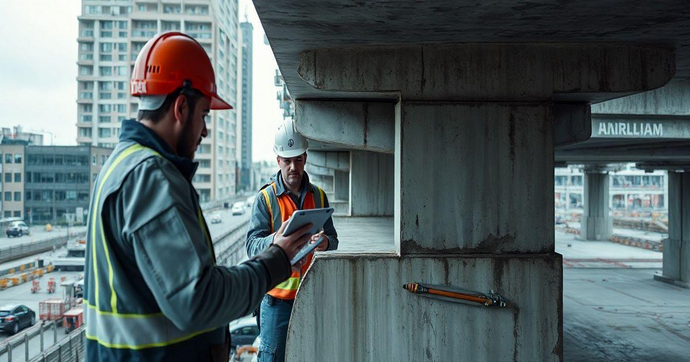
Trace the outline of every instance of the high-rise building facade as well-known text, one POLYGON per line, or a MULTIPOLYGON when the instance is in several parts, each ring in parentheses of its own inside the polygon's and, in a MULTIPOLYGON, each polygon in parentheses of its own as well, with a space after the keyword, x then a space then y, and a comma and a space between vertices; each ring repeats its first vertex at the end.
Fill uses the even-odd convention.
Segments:
MULTIPOLYGON (((116 1, 94 0, 82 0, 82 14, 79 18, 78 99, 77 144, 112 148, 116 144, 120 133, 121 123, 124 119, 136 118, 138 111, 138 98, 129 96, 129 82, 136 57, 146 42, 156 34, 171 31, 180 31, 197 39, 207 52, 216 72, 216 82, 219 95, 233 106, 237 106, 238 63, 239 41, 238 0, 120 0, 116 1)), ((224 199, 234 194, 236 177, 237 119, 235 110, 213 111, 207 121, 208 137, 203 140, 196 153, 196 160, 201 164, 193 181, 202 202, 224 199)))
POLYGON ((253 121, 252 108, 253 96, 252 98, 253 86, 253 69, 252 65, 253 59, 253 27, 250 22, 246 21, 240 24, 241 34, 241 90, 242 94, 241 99, 242 104, 241 111, 241 138, 240 173, 238 189, 246 190, 250 188, 251 184, 252 152, 252 125, 253 121))

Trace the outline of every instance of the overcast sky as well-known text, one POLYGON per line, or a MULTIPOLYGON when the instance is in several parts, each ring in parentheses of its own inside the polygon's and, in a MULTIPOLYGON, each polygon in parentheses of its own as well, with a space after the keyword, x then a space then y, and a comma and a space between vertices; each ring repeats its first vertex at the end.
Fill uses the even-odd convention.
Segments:
MULTIPOLYGON (((81 0, 1 0, 3 10, 0 14, 0 111, 0 127, 22 125, 26 131, 45 131, 53 134, 53 143, 59 145, 76 145, 77 125, 77 48, 78 20, 81 9, 81 0)), ((255 161, 276 159, 271 149, 275 130, 282 120, 282 113, 275 97, 277 89, 273 83, 273 75, 277 65, 269 46, 264 44, 264 33, 251 0, 239 0, 239 21, 244 21, 246 12, 254 27, 253 92, 253 156, 255 161)), ((49 144, 51 136, 46 134, 45 140, 49 144)))

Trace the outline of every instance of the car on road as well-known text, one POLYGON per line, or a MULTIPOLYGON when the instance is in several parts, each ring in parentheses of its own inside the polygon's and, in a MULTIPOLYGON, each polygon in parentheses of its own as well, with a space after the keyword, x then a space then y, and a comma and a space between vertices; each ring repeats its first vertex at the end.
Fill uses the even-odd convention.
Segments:
POLYGON ((0 306, 0 330, 8 332, 11 334, 16 334, 22 329, 34 325, 36 318, 36 313, 24 305, 11 304, 9 305, 0 306))
POLYGON ((211 215, 211 223, 213 224, 222 223, 222 217, 219 213, 215 213, 211 215))
POLYGON ((15 221, 10 224, 6 231, 6 234, 8 238, 13 236, 16 237, 20 237, 24 235, 30 235, 30 230, 28 226, 22 221, 15 221))
POLYGON ((245 203, 243 202, 237 202, 233 204, 232 209, 232 215, 243 215, 245 211, 245 203))
POLYGON ((259 334, 259 330, 257 325, 256 318, 251 316, 241 318, 230 323, 229 328, 231 336, 231 349, 235 349, 240 346, 251 345, 255 341, 259 334))

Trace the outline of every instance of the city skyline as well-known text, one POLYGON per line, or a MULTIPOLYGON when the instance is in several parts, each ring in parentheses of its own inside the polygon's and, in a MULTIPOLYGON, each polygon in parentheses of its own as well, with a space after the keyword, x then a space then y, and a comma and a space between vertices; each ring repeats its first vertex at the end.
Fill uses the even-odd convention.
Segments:
MULTIPOLYGON (((78 22, 77 17, 80 13, 81 1, 63 3, 41 0, 28 2, 12 0, 3 3, 5 10, 0 16, 0 31, 9 32, 21 27, 23 31, 15 37, 9 37, 0 45, 3 55, 0 59, 0 66, 7 70, 3 72, 3 81, 7 86, 0 90, 0 106, 4 116, 0 123, 1 127, 12 127, 20 124, 26 131, 44 133, 45 144, 64 145, 77 145, 77 112, 75 95, 77 91, 78 22), (32 13, 32 17, 17 17, 12 14, 32 13), (45 54, 50 54, 49 61, 45 54)), ((282 111, 275 100, 275 88, 273 84, 273 73, 277 67, 270 47, 263 44, 264 33, 251 1, 240 0, 238 8, 240 22, 249 19, 254 29, 253 94, 253 161, 274 160, 272 149, 273 134, 282 119, 282 111)))

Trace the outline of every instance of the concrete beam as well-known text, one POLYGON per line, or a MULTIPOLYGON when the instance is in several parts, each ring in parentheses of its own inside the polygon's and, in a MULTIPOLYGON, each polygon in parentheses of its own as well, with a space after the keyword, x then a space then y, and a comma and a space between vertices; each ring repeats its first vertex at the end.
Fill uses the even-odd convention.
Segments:
POLYGON ((386 102, 359 102, 355 101, 349 102, 327 101, 296 100, 296 110, 295 125, 298 131, 307 138, 328 144, 344 146, 353 149, 392 153, 394 148, 394 104, 386 102))
POLYGON ((306 170, 309 175, 331 176, 335 176, 334 175, 335 170, 333 169, 315 165, 307 162, 306 166, 306 170))
POLYGON ((334 253, 318 254, 302 282, 293 308, 287 337, 286 360, 292 361, 558 361, 562 359, 563 339, 561 323, 562 319, 562 257, 557 254, 522 256, 516 255, 407 257, 334 253), (452 286, 486 293, 493 289, 511 304, 510 308, 486 308, 430 299, 409 293, 400 286, 413 281, 452 286), (335 325, 337 338, 325 337, 335 325), (324 296, 340 296, 325 303, 324 296))
POLYGON ((556 149, 555 154, 555 158, 556 162, 578 163, 618 163, 641 162, 657 162, 661 160, 668 162, 690 162, 690 143, 686 142, 671 143, 670 141, 663 143, 653 143, 633 145, 621 145, 614 147, 603 144, 600 146, 590 146, 585 148, 563 149, 556 149))
POLYGON ((591 137, 592 131, 592 122, 589 104, 583 103, 556 103, 554 106, 554 146, 562 146, 582 142, 587 140, 591 137))
POLYGON ((475 44, 343 47, 311 50, 302 52, 298 72, 301 78, 317 89, 327 91, 384 92, 399 91, 403 100, 526 101, 562 100, 572 102, 591 102, 602 101, 657 88, 669 82, 675 73, 675 53, 672 48, 601 44, 475 44))
POLYGON ((349 152, 314 151, 309 151, 307 159, 308 164, 321 167, 328 168, 334 170, 345 171, 349 171, 350 167, 350 156, 349 152))
POLYGON ((630 115, 646 115, 654 117, 666 115, 675 116, 686 116, 690 115, 690 81, 686 80, 674 80, 664 87, 638 94, 605 102, 592 105, 592 114, 599 114, 630 115))

